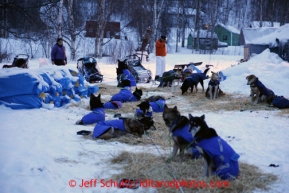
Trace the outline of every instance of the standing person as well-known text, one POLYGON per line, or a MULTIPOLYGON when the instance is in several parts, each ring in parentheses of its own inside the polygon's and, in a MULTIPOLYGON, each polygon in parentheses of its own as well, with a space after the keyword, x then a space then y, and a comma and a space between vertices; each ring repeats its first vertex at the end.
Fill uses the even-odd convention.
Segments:
POLYGON ((57 38, 57 42, 52 49, 51 54, 51 58, 53 66, 54 64, 58 66, 65 65, 67 64, 67 58, 65 52, 65 47, 63 45, 63 39, 61 38, 57 38))
POLYGON ((166 36, 162 35, 160 39, 157 40, 155 44, 156 54, 156 67, 155 80, 157 80, 161 77, 165 71, 166 62, 165 57, 167 53, 166 48, 166 36))

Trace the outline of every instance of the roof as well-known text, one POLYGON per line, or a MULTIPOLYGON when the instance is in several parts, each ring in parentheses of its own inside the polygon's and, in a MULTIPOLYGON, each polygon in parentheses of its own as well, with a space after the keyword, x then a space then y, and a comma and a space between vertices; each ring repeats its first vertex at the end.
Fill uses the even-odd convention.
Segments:
POLYGON ((240 30, 239 30, 232 26, 221 24, 223 23, 218 23, 215 25, 220 25, 221 26, 230 32, 238 34, 240 34, 240 30))
POLYGON ((272 45, 276 43, 276 38, 278 38, 281 42, 285 42, 289 40, 289 35, 288 37, 289 31, 289 24, 286 24, 286 25, 279 27, 271 27, 251 28, 243 28, 242 31, 244 36, 245 44, 257 44, 268 45, 272 45))
POLYGON ((262 25, 261 27, 260 24, 261 21, 253 21, 249 24, 253 27, 252 28, 267 27, 280 27, 280 23, 278 22, 264 21, 262 21, 262 25))

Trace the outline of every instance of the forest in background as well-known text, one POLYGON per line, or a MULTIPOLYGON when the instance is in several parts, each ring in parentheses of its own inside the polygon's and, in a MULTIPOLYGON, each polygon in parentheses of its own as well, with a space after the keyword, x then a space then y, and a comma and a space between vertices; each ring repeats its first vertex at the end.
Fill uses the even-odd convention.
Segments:
MULTIPOLYGON (((154 50, 153 46, 155 41, 161 34, 165 34, 171 39, 177 40, 176 46, 185 47, 186 30, 197 32, 201 29, 212 30, 212 27, 219 22, 225 25, 229 25, 239 29, 245 27, 249 27, 252 21, 260 21, 260 27, 263 21, 278 22, 282 25, 289 22, 289 0, 179 0, 1 0, 0 7, 0 62, 11 59, 14 53, 10 53, 7 49, 7 42, 2 39, 15 39, 20 40, 25 43, 30 56, 32 59, 36 54, 35 49, 41 49, 41 53, 42 57, 50 57, 51 48, 55 43, 56 37, 63 37, 67 48, 70 54, 69 59, 73 60, 77 59, 80 47, 80 42, 85 40, 86 29, 85 27, 86 21, 97 21, 95 38, 90 38, 91 46, 90 55, 100 58, 105 54, 114 54, 116 58, 121 55, 133 52, 136 45, 135 41, 140 42, 149 26, 152 31, 150 42, 150 50, 154 50), (120 31, 116 34, 112 34, 110 38, 105 38, 104 29, 106 24, 111 21, 116 21, 121 23, 120 31), (121 42, 116 45, 105 47, 105 45, 112 42, 114 35, 119 35, 121 42), (112 53, 115 48, 123 49, 122 53, 112 53)), ((194 34, 198 37, 198 32, 194 34)))

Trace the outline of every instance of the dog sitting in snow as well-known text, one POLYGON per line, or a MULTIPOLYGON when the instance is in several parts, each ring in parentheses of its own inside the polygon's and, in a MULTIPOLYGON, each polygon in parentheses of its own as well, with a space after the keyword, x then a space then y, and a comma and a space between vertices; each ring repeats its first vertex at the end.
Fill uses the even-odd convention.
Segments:
POLYGON ((77 125, 84 125, 93 124, 98 122, 106 120, 105 119, 105 113, 103 104, 101 101, 101 97, 100 93, 97 97, 93 94, 91 94, 90 97, 90 108, 91 112, 83 116, 82 119, 76 122, 77 125))
POLYGON ((220 77, 218 73, 219 72, 211 72, 212 74, 211 78, 208 84, 208 88, 207 88, 205 96, 212 100, 213 99, 215 99, 224 93, 220 90, 219 84, 220 86, 220 77))
POLYGON ((193 91, 195 86, 196 89, 196 93, 198 91, 197 87, 198 83, 200 83, 202 87, 204 93, 204 91, 203 80, 207 79, 207 75, 206 75, 209 70, 209 68, 208 68, 202 73, 192 73, 187 76, 183 83, 181 87, 182 93, 182 95, 187 92, 190 87, 191 89, 191 94, 193 91))
POLYGON ((251 102, 253 102, 256 104, 258 104, 260 102, 266 102, 269 104, 271 104, 275 96, 274 92, 271 90, 265 87, 259 79, 254 75, 252 74, 246 77, 247 83, 247 85, 250 85, 250 90, 251 102))
POLYGON ((190 147, 192 151, 192 155, 195 159, 199 156, 199 152, 194 148, 193 137, 191 133, 189 131, 189 121, 187 117, 181 115, 176 106, 172 108, 169 108, 165 103, 163 114, 163 119, 166 125, 169 129, 170 134, 171 133, 173 141, 173 151, 172 155, 171 160, 175 159, 178 152, 179 150, 179 161, 182 161, 184 156, 185 150, 186 148, 190 147))
POLYGON ((189 123, 190 127, 189 130, 194 138, 196 145, 196 147, 203 156, 204 158, 204 168, 205 176, 210 177, 211 175, 215 175, 219 176, 223 180, 231 180, 236 178, 239 174, 239 167, 238 160, 240 156, 234 151, 230 145, 225 142, 222 138, 218 136, 214 128, 209 128, 205 121, 205 114, 200 117, 194 117, 189 113, 189 123))

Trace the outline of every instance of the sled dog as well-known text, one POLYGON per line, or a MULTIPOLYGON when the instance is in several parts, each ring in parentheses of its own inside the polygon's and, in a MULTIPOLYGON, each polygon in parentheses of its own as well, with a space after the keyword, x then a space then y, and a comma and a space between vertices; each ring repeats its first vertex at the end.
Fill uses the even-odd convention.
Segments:
POLYGON ((251 102, 254 102, 254 104, 258 104, 260 102, 266 102, 269 104, 271 104, 273 100, 275 95, 273 91, 265 87, 261 81, 259 81, 258 77, 254 76, 256 75, 251 74, 246 77, 247 83, 247 85, 250 85, 250 92, 251 102))
POLYGON ((206 75, 209 70, 209 68, 208 68, 202 73, 192 73, 187 76, 183 83, 181 87, 182 93, 182 95, 187 92, 190 87, 191 89, 191 94, 193 91, 195 86, 196 92, 198 92, 197 85, 200 83, 202 87, 204 93, 204 91, 203 80, 207 79, 207 75, 206 75))
POLYGON ((185 148, 191 145, 192 145, 193 138, 190 132, 189 131, 189 125, 188 118, 184 116, 181 115, 176 106, 172 108, 169 108, 165 103, 163 114, 163 119, 166 125, 169 129, 170 134, 171 133, 173 141, 173 150, 171 159, 174 161, 178 151, 179 151, 179 160, 182 161, 183 159, 185 148))
POLYGON ((189 113, 189 123, 190 127, 189 130, 194 138, 195 143, 197 148, 204 158, 204 165, 205 171, 204 169, 205 176, 217 175, 224 180, 231 180, 236 178, 239 174, 239 167, 238 160, 240 156, 233 150, 231 146, 224 141, 221 137, 219 137, 215 129, 208 127, 205 121, 205 114, 200 117, 194 117, 189 113))

